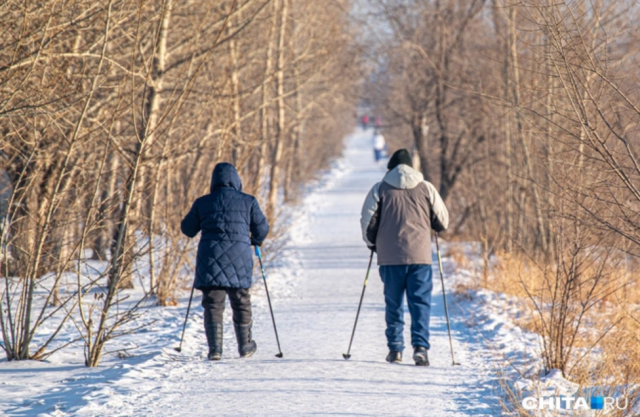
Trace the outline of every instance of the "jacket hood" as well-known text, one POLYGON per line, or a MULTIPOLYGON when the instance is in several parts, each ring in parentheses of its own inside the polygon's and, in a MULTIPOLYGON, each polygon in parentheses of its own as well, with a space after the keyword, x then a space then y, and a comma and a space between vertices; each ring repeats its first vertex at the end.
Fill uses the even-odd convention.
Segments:
POLYGON ((425 180, 422 173, 409 166, 404 164, 400 164, 388 172, 383 179, 383 181, 396 188, 403 189, 412 189, 425 180))
POLYGON ((213 171, 210 191, 213 192, 215 189, 223 187, 232 188, 238 191, 242 191, 242 182, 236 169, 231 163, 218 163, 215 167, 213 171))

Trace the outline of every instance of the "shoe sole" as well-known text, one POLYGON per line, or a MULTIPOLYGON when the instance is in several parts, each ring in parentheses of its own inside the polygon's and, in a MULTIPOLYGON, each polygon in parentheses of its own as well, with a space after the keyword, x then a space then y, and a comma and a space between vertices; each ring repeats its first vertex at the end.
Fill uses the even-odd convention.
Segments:
POLYGON ((243 354, 244 353, 239 352, 239 358, 247 358, 252 356, 257 350, 257 344, 254 340, 253 343, 254 345, 253 350, 243 354))
POLYGON ((255 352, 256 351, 252 352, 239 356, 241 357, 239 358, 248 358, 252 356, 255 352))
POLYGON ((415 356, 413 357, 416 366, 430 366, 430 364, 427 359, 421 356, 415 356))

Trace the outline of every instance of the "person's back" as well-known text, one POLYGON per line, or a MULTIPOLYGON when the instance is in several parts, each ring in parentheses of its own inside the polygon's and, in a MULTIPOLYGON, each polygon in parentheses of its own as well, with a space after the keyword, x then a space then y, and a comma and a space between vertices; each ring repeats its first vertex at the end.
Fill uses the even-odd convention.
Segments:
POLYGON ((240 178, 234 166, 225 162, 216 165, 212 177, 210 193, 197 199, 181 224, 181 231, 190 238, 202 232, 197 254, 195 287, 203 292, 202 304, 205 309, 205 329, 210 349, 209 359, 220 359, 222 352, 222 324, 225 296, 229 296, 234 313, 233 317, 241 357, 249 356, 255 352, 255 342, 251 340, 251 327, 252 319, 249 289, 252 284, 253 261, 251 245, 260 245, 268 233, 269 227, 255 197, 243 193, 240 178))
POLYGON ((439 199, 434 186, 424 180, 422 174, 411 167, 403 164, 396 167, 387 173, 377 189, 380 201, 380 213, 393 213, 393 215, 380 216, 378 227, 375 236, 370 229, 367 236, 376 243, 379 265, 415 264, 431 264, 431 244, 430 233, 432 228, 440 231, 444 229, 437 215, 446 216, 446 210, 439 199), (431 203, 436 205, 435 210, 431 203))
POLYGON ((378 131, 376 130, 373 137, 374 158, 377 163, 383 158, 386 147, 386 142, 383 135, 378 131))
POLYGON ((255 198, 231 187, 219 187, 221 188, 212 189, 210 194, 198 198, 195 203, 198 207, 199 222, 201 230, 201 241, 222 241, 250 243, 250 231, 251 211, 255 198))
POLYGON ((383 135, 379 132, 374 133, 373 143, 374 149, 379 150, 384 150, 386 146, 386 142, 383 135))

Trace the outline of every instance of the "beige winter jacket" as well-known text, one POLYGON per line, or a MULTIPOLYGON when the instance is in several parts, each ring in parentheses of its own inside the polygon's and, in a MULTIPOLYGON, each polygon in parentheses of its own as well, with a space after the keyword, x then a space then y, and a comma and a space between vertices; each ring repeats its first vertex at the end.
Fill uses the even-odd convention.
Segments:
POLYGON ((370 247, 375 246, 379 265, 395 265, 432 264, 431 243, 431 228, 439 232, 448 228, 449 215, 442 199, 433 185, 425 180, 421 173, 407 165, 401 164, 386 174, 382 182, 375 184, 367 196, 361 212, 361 225, 364 242, 370 247))

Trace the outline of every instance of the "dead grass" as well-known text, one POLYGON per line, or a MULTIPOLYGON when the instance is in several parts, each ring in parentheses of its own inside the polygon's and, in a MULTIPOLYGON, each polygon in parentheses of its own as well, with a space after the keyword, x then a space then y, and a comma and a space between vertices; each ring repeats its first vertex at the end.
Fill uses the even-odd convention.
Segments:
MULTIPOLYGON (((630 402, 630 407, 640 402, 640 316, 640 270, 627 262, 623 255, 612 252, 596 251, 590 248, 573 258, 559 260, 560 267, 539 264, 523 254, 514 253, 510 254, 502 253, 493 258, 487 279, 483 279, 483 271, 466 257, 463 251, 452 247, 448 252, 460 267, 474 270, 476 277, 472 285, 463 285, 455 289, 459 297, 475 286, 517 297, 522 300, 526 313, 515 323, 524 329, 541 335, 546 340, 541 349, 546 364, 562 364, 565 377, 584 388, 595 387, 610 387, 616 391, 614 396, 626 396, 630 402), (556 295, 567 291, 570 297, 561 298, 556 295), (562 321, 578 323, 570 326, 562 321), (568 264, 572 268, 562 268, 568 264), (565 360, 558 363, 558 358, 565 360)), ((505 393, 504 404, 505 411, 525 416, 530 414, 520 406, 521 399, 508 382, 508 377, 504 375, 503 388, 505 393)), ((607 412, 607 416, 632 416, 629 411, 607 412)))

